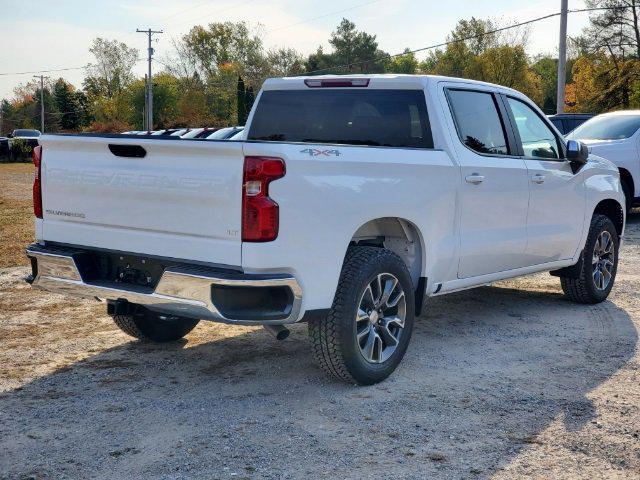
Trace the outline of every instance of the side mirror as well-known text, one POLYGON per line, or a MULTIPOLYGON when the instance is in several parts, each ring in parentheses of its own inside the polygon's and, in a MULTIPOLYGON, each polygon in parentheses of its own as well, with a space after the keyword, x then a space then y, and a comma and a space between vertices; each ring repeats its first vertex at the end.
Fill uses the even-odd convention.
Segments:
POLYGON ((589 152, 587 146, 580 141, 572 140, 567 140, 567 159, 573 163, 584 165, 587 161, 589 152))
POLYGON ((571 164, 572 170, 575 175, 587 162, 589 153, 588 146, 579 141, 573 140, 567 140, 567 158, 571 164))
POLYGON ((8 133, 7 136, 7 138, 13 138, 13 134, 12 133, 8 133))

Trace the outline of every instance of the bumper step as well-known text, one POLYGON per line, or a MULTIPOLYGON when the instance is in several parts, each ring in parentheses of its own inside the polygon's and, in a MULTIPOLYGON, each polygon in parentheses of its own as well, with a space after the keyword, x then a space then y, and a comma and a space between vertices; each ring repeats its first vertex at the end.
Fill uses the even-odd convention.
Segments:
POLYGON ((299 317, 302 300, 301 287, 293 276, 282 274, 247 274, 235 272, 212 272, 197 266, 191 268, 183 266, 169 267, 164 270, 155 288, 151 291, 120 283, 97 281, 85 282, 74 258, 74 251, 57 248, 48 249, 39 244, 27 248, 26 252, 32 263, 33 274, 25 280, 34 287, 56 293, 101 300, 124 301, 145 306, 150 309, 162 313, 190 318, 248 325, 276 325, 296 322, 299 317), (273 306, 262 311, 252 306, 248 313, 236 308, 229 308, 229 301, 225 298, 214 299, 213 290, 233 292, 235 305, 241 305, 246 294, 247 304, 251 304, 252 295, 273 291, 286 291, 285 300, 280 302, 274 310, 273 306))

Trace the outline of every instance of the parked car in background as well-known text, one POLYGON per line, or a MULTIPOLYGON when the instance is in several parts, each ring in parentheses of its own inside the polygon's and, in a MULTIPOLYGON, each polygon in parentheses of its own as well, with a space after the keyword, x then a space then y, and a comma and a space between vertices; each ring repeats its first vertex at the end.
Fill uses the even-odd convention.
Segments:
POLYGON ((181 128, 183 129, 178 129, 170 134, 169 135, 169 136, 176 137, 181 137, 185 134, 189 132, 192 129, 186 128, 181 128))
POLYGON ((9 138, 0 136, 0 158, 9 156, 9 138))
POLYGON ((181 138, 189 139, 194 138, 198 138, 198 135, 200 135, 205 131, 205 127, 198 127, 200 128, 195 128, 189 129, 189 131, 181 135, 181 138))
POLYGON ((596 116, 587 121, 566 136, 566 139, 579 140, 588 146, 592 153, 605 158, 617 165, 620 171, 621 183, 626 199, 627 210, 640 203, 640 110, 632 110, 607 113, 596 116))
POLYGON ((187 129, 171 128, 173 129, 165 129, 154 131, 150 135, 157 136, 170 136, 177 132, 184 131, 187 129))
POLYGON ((38 130, 26 129, 15 129, 10 136, 10 140, 9 144, 11 145, 13 139, 21 139, 27 142, 25 143, 32 148, 39 145, 38 140, 42 133, 38 130))
POLYGON ((122 331, 141 340, 164 342, 182 338, 203 319, 265 327, 279 339, 287 338, 286 324, 308 321, 310 343, 319 364, 326 372, 351 383, 372 384, 387 378, 400 362, 410 342, 415 315, 419 315, 427 298, 546 270, 557 276, 568 299, 588 305, 604 301, 613 287, 625 221, 624 200, 616 165, 589 152, 580 142, 563 139, 531 99, 512 89, 470 80, 420 75, 365 75, 272 79, 265 81, 253 109, 244 142, 159 139, 155 137, 113 139, 110 135, 46 135, 34 153, 35 174, 33 189, 36 243, 28 247, 32 286, 60 293, 107 300, 107 311, 122 331))
POLYGON ((239 131, 230 137, 229 136, 228 140, 233 141, 243 140, 244 138, 244 129, 239 131))
POLYGON ((205 138, 220 129, 219 128, 213 127, 201 127, 197 128, 191 128, 188 132, 181 135, 181 138, 186 139, 205 138))
POLYGON ((244 129, 244 126, 236 126, 232 127, 227 127, 217 130, 206 136, 201 138, 205 138, 209 140, 226 140, 244 129))
POLYGON ((28 158, 34 148, 39 145, 39 138, 41 134, 40 130, 30 129, 15 129, 9 136, 8 145, 10 158, 11 157, 14 161, 20 158, 28 158))
POLYGON ((557 129, 564 135, 570 132, 586 121, 595 116, 595 114, 587 113, 581 113, 577 114, 569 113, 562 113, 564 114, 549 115, 548 118, 557 129))

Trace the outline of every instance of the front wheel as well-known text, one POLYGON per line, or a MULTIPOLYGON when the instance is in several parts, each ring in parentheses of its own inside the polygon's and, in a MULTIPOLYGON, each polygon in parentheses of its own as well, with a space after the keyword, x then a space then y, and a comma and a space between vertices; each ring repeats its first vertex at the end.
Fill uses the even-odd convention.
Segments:
POLYGON ((415 306, 413 286, 410 275, 403 261, 391 251, 374 247, 351 247, 347 253, 332 307, 327 317, 310 321, 309 333, 316 360, 325 372, 342 380, 363 385, 370 385, 382 381, 394 371, 404 356, 412 333, 415 306))
POLYGON ((600 303, 607 298, 613 286, 617 270, 619 247, 619 238, 615 227, 610 219, 603 215, 594 215, 592 219, 588 237, 580 260, 581 266, 578 278, 561 277, 561 285, 566 296, 574 302, 590 304, 600 303))

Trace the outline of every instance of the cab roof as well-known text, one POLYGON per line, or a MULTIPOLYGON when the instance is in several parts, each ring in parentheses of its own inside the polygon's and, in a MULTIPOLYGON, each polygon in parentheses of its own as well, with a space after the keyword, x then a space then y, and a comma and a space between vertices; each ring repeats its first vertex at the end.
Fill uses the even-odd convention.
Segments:
MULTIPOLYGON (((272 78, 266 80, 263 85, 263 90, 297 90, 310 88, 307 83, 315 81, 330 81, 369 80, 367 88, 390 89, 424 89, 428 84, 436 82, 448 82, 490 87, 493 89, 499 89, 520 94, 521 93, 508 87, 475 80, 451 77, 432 75, 390 74, 351 74, 347 75, 327 75, 272 78)), ((361 87, 350 87, 338 86, 334 87, 327 85, 330 88, 363 88, 361 87)))

